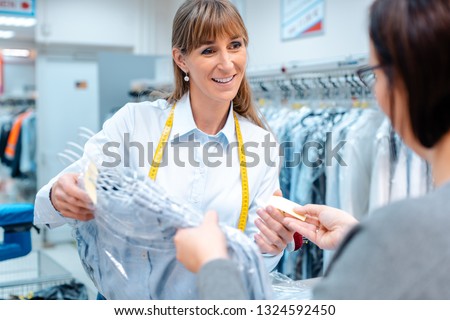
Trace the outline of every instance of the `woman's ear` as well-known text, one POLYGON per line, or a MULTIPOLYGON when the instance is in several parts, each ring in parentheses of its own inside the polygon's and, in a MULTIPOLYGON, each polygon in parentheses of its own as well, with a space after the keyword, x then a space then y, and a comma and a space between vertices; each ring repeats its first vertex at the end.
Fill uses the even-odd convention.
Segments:
POLYGON ((177 48, 173 48, 172 51, 173 60, 183 72, 187 73, 189 72, 187 67, 186 64, 185 57, 181 50, 177 48))

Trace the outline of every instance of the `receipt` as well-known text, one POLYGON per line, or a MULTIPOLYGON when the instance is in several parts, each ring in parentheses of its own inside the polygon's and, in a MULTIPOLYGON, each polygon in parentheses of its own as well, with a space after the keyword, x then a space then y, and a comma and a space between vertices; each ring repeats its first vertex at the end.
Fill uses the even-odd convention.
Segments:
POLYGON ((277 209, 300 220, 305 221, 306 217, 302 215, 295 213, 293 209, 296 207, 300 207, 300 205, 294 202, 279 196, 271 196, 266 206, 272 206, 277 209))

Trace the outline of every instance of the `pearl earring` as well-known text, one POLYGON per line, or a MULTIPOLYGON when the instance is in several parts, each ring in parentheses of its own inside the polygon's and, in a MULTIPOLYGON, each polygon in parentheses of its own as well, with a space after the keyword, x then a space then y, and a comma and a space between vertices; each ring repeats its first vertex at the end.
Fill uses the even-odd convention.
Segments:
POLYGON ((189 77, 187 72, 184 78, 184 81, 187 82, 189 82, 190 78, 189 77))

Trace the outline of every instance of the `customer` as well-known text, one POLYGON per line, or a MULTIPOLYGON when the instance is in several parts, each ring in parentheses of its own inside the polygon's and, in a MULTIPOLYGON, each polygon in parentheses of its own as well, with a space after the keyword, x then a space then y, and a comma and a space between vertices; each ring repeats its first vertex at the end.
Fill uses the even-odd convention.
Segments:
MULTIPOLYGON (((450 0, 376 0, 370 9, 370 66, 359 71, 360 78, 370 87, 373 83, 377 100, 406 144, 431 164, 436 190, 425 197, 397 202, 372 213, 370 218, 360 224, 345 212, 325 206, 309 205, 295 211, 308 216, 306 222, 286 217, 284 223, 289 229, 299 232, 321 247, 328 249, 339 247, 324 278, 315 289, 314 297, 320 299, 450 299, 450 275, 446 268, 450 263, 450 209, 448 203, 450 190, 450 0)), ((206 245, 218 243, 210 233, 207 241, 195 229, 179 230, 175 240, 181 261, 195 272, 200 270, 200 294, 206 298, 220 298, 219 290, 229 291, 230 286, 239 291, 238 279, 229 279, 228 288, 214 288, 214 269, 221 267, 221 276, 225 278, 233 266, 221 259, 209 260, 206 245)), ((220 246, 225 246, 220 232, 216 232, 215 239, 221 239, 220 246)), ((213 225, 210 218, 206 223, 213 225)))
MULTIPOLYGON (((263 144, 269 142, 275 145, 273 136, 266 130, 255 109, 246 75, 248 36, 243 20, 234 6, 227 0, 187 0, 179 8, 173 21, 172 47, 175 87, 170 97, 153 102, 131 103, 120 109, 86 145, 84 159, 68 167, 38 192, 35 207, 35 223, 56 226, 66 223, 68 218, 85 221, 95 218, 94 207, 86 192, 79 187, 80 164, 88 157, 103 159, 110 166, 117 157, 122 160, 115 165, 126 167, 128 162, 131 168, 143 174, 147 174, 163 188, 179 199, 183 199, 203 213, 209 208, 217 208, 222 223, 239 228, 254 239, 265 255, 266 265, 269 271, 276 266, 287 244, 292 241, 292 232, 281 226, 282 216, 276 221, 264 211, 260 211, 262 218, 258 218, 256 200, 269 198, 279 187, 278 177, 279 165, 277 150, 274 145, 267 155, 263 144), (111 142, 119 143, 121 147, 114 149, 114 159, 106 157, 104 149, 111 142), (146 148, 151 142, 157 151, 146 149, 143 153, 136 143, 146 148), (186 141, 199 144, 188 150, 182 147, 186 141), (210 147, 214 148, 213 159, 206 158, 210 147), (246 142, 252 142, 251 157, 245 146, 246 142), (144 161, 148 154, 153 155, 153 161, 144 161), (272 231, 274 225, 280 230, 277 234, 272 231)), ((112 150, 106 149, 110 156, 112 150)))

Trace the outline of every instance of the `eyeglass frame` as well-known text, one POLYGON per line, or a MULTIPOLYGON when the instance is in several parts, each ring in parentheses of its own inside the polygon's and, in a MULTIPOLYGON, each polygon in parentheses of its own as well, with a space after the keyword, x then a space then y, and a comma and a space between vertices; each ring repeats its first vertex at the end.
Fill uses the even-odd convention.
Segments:
POLYGON ((378 64, 377 65, 371 66, 370 65, 364 66, 356 70, 356 74, 361 82, 368 88, 370 89, 373 86, 368 85, 365 80, 364 80, 362 75, 367 72, 372 71, 372 72, 377 69, 381 69, 385 67, 384 65, 378 64))

